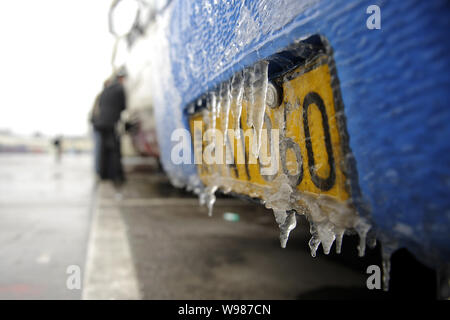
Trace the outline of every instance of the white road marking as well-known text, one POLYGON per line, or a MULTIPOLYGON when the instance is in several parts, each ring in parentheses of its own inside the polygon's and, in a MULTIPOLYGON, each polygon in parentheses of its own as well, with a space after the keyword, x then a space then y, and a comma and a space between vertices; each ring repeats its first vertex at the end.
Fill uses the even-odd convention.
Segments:
MULTIPOLYGON (((95 299, 141 299, 141 296, 135 269, 126 232, 126 227, 118 208, 111 206, 102 206, 101 202, 94 204, 93 215, 93 219, 88 246, 88 250, 85 269, 82 299, 86 300, 95 299)), ((100 183, 98 196, 101 197, 103 191, 110 186, 100 183)))
MULTIPOLYGON (((89 238, 82 293, 82 299, 86 300, 97 299, 141 299, 142 297, 126 231, 126 226, 120 212, 120 207, 148 207, 169 206, 198 206, 198 200, 194 198, 129 198, 119 199, 115 196, 110 197, 116 193, 110 183, 100 183, 92 205, 92 223, 89 238)), ((235 199, 220 199, 215 206, 242 206, 242 202, 235 199)))

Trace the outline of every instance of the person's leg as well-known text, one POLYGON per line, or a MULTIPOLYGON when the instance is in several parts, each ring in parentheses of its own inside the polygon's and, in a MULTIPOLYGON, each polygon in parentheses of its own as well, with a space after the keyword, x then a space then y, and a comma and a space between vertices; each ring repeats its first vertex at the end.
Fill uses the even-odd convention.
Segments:
POLYGON ((94 129, 93 131, 94 151, 94 164, 95 172, 100 178, 101 174, 101 134, 99 130, 94 129))
POLYGON ((120 136, 116 134, 114 134, 114 149, 113 153, 114 163, 114 182, 119 185, 123 183, 124 181, 124 177, 122 164, 121 159, 121 149, 120 136))
POLYGON ((108 133, 106 130, 102 130, 101 132, 100 130, 100 162, 99 160, 100 166, 100 178, 103 180, 108 179, 108 148, 107 144, 108 140, 108 133))
POLYGON ((106 152, 105 154, 106 158, 106 162, 105 160, 106 165, 107 179, 114 180, 115 178, 115 134, 114 130, 107 130, 106 143, 106 152))

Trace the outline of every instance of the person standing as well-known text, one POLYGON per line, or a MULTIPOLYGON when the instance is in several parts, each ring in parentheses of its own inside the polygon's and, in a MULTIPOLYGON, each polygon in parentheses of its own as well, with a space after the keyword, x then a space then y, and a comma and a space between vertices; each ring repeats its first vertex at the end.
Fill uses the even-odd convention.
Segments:
POLYGON ((53 143, 55 150, 55 159, 57 163, 61 162, 62 152, 62 137, 60 136, 58 136, 53 139, 53 143))
POLYGON ((127 75, 123 69, 118 72, 113 80, 102 91, 98 99, 98 109, 93 111, 93 121, 94 131, 97 131, 99 142, 99 152, 98 171, 99 175, 102 180, 111 180, 117 185, 121 185, 124 181, 124 175, 121 160, 121 154, 120 137, 117 132, 116 128, 122 112, 126 107, 126 97, 124 87, 124 82, 127 75))
MULTIPOLYGON (((93 133, 92 131, 93 136, 94 160, 94 164, 95 172, 98 177, 100 177, 100 160, 101 156, 100 152, 101 144, 101 134, 96 125, 96 120, 99 114, 99 103, 101 92, 96 96, 91 112, 90 111, 90 116, 89 118, 92 125, 93 133)), ((105 80, 104 87, 105 89, 107 81, 106 82, 105 80)))

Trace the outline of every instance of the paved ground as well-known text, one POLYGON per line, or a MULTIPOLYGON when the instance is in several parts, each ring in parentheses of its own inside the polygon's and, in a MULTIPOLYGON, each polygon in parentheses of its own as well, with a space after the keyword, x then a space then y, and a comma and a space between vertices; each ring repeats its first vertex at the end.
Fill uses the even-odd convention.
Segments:
MULTIPOLYGON (((339 298, 348 291, 354 298, 363 291, 368 291, 365 287, 366 277, 364 263, 355 265, 353 261, 320 255, 315 259, 310 256, 308 245, 309 233, 305 221, 294 231, 286 249, 279 248, 278 231, 272 212, 257 205, 240 200, 221 197, 216 203, 213 218, 208 217, 206 209, 198 206, 198 201, 191 194, 172 188, 163 174, 151 172, 147 173, 128 173, 129 180, 119 195, 110 184, 100 184, 98 191, 98 200, 95 206, 93 231, 91 236, 83 297, 87 299, 101 298, 162 299, 289 299, 319 297, 324 298, 339 298), (239 222, 225 221, 223 214, 227 212, 239 213, 239 222)), ((352 257, 356 257, 356 244, 352 238, 348 244, 352 257)))
POLYGON ((344 241, 344 254, 325 256, 321 253, 315 259, 310 256, 307 242, 309 238, 308 227, 302 219, 294 231, 286 249, 281 249, 278 240, 278 231, 271 212, 257 205, 236 199, 218 198, 212 219, 207 216, 206 208, 199 207, 197 199, 190 194, 171 187, 164 175, 155 171, 136 171, 128 173, 128 181, 119 193, 108 183, 95 184, 91 170, 91 159, 87 156, 65 156, 60 164, 56 164, 51 156, 21 155, 0 155, 0 298, 123 299, 256 299, 262 298, 275 299, 358 297, 367 292, 365 268, 370 264, 370 260, 356 258, 356 240, 348 236, 344 241), (84 290, 68 290, 66 283, 68 278, 67 269, 71 265, 80 266, 84 290), (236 222, 225 221, 224 212, 238 213, 240 219, 236 222))
POLYGON ((58 165, 51 155, 27 155, 0 154, 0 299, 78 299, 82 296, 80 290, 68 290, 66 284, 68 274, 65 273, 70 265, 84 266, 90 222, 89 210, 93 193, 94 181, 90 170, 92 161, 89 156, 66 155, 58 165))

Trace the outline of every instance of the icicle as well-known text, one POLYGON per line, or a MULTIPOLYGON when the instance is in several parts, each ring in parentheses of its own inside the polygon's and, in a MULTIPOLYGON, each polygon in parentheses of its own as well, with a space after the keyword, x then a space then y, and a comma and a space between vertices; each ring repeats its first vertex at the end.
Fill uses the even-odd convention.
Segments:
POLYGON ((222 96, 223 87, 222 83, 219 87, 217 92, 216 93, 216 117, 220 117, 220 115, 222 111, 222 103, 223 105, 222 96))
POLYGON ((375 248, 377 243, 376 234, 373 232, 369 232, 367 238, 367 243, 369 247, 369 248, 373 249, 375 248))
POLYGON ((297 223, 296 219, 296 215, 295 212, 290 212, 287 217, 286 216, 285 223, 281 226, 280 227, 280 243, 282 248, 286 248, 287 240, 288 242, 290 232, 295 228, 297 223))
POLYGON ((254 130, 254 141, 252 149, 252 154, 256 157, 258 157, 260 147, 262 127, 263 127, 266 104, 266 98, 268 82, 268 61, 260 61, 252 67, 245 69, 245 84, 247 104, 247 125, 254 130))
POLYGON ((253 141, 251 150, 252 154, 256 157, 258 156, 258 148, 257 133, 255 129, 254 121, 255 105, 256 104, 255 93, 256 73, 255 74, 256 63, 255 65, 244 70, 245 74, 245 93, 247 105, 246 112, 247 110, 247 126, 253 129, 253 141))
POLYGON ((212 217, 213 207, 216 200, 216 198, 215 193, 218 188, 218 186, 214 186, 216 185, 209 187, 206 188, 206 194, 207 194, 206 198, 206 203, 208 210, 208 216, 211 217, 212 217))
POLYGON ((389 289, 390 275, 391 263, 390 259, 390 255, 385 255, 384 252, 382 256, 382 260, 383 278, 382 276, 383 284, 383 289, 384 291, 388 291, 389 289))
POLYGON ((234 127, 236 138, 240 139, 240 121, 242 109, 242 104, 244 89, 244 77, 242 72, 238 72, 233 76, 231 84, 231 97, 232 101, 231 106, 231 110, 234 120, 234 127))
POLYGON ((216 200, 215 193, 218 188, 217 184, 212 186, 208 187, 207 187, 202 190, 198 193, 199 201, 200 206, 206 205, 208 209, 208 216, 212 217, 213 206, 216 200))
POLYGON ((317 250, 321 242, 319 236, 318 236, 315 224, 311 221, 310 222, 310 228, 311 238, 308 244, 309 244, 310 249, 312 258, 313 257, 316 257, 317 250))
POLYGON ((223 140, 224 145, 225 145, 227 141, 227 136, 226 131, 228 128, 229 117, 231 101, 230 83, 226 82, 222 84, 221 95, 222 120, 222 129, 224 136, 224 142, 223 140))
POLYGON ((382 253, 382 260, 383 278, 382 276, 383 284, 383 290, 388 292, 389 288, 390 277, 391 263, 391 257, 392 253, 396 250, 398 244, 391 241, 384 241, 383 240, 381 249, 382 253))
POLYGON ((365 255, 366 241, 366 236, 371 227, 363 218, 360 218, 355 227, 360 239, 360 242, 358 246, 358 253, 361 258, 365 255))
POLYGON ((331 249, 333 243, 336 237, 334 232, 334 228, 333 224, 329 223, 320 223, 318 224, 317 225, 317 233, 320 239, 324 253, 328 255, 331 249))
POLYGON ((213 90, 210 95, 210 99, 211 115, 211 128, 214 130, 216 127, 217 109, 217 99, 216 94, 213 90))
POLYGON ((295 212, 286 213, 286 211, 280 210, 273 210, 276 221, 278 223, 280 230, 280 243, 282 248, 286 248, 286 246, 289 236, 290 232, 296 227, 296 219, 295 212))
POLYGON ((247 126, 251 128, 253 127, 253 116, 254 94, 254 85, 255 79, 254 81, 255 76, 254 69, 253 67, 249 67, 244 70, 245 84, 244 84, 246 100, 247 102, 247 126))
POLYGON ((203 121, 206 127, 208 128, 210 125, 211 120, 210 109, 210 104, 208 101, 207 108, 203 109, 202 111, 202 115, 203 121))
POLYGON ((255 65, 254 70, 255 77, 253 85, 254 102, 252 108, 253 108, 252 117, 252 124, 256 134, 256 142, 252 151, 254 156, 258 157, 261 144, 261 134, 263 125, 266 106, 266 100, 268 81, 268 61, 261 61, 255 65))
POLYGON ((273 209, 274 214, 276 221, 279 226, 280 230, 280 239, 281 247, 285 248, 287 243, 290 232, 296 227, 296 219, 295 212, 291 211, 287 213, 291 205, 291 195, 293 191, 292 187, 289 185, 289 181, 286 175, 282 174, 274 180, 276 187, 277 192, 271 194, 267 194, 267 199, 265 203, 266 208, 273 209))
POLYGON ((336 232, 335 230, 336 236, 336 253, 339 254, 341 253, 342 244, 344 233, 345 233, 345 229, 336 228, 336 232))

